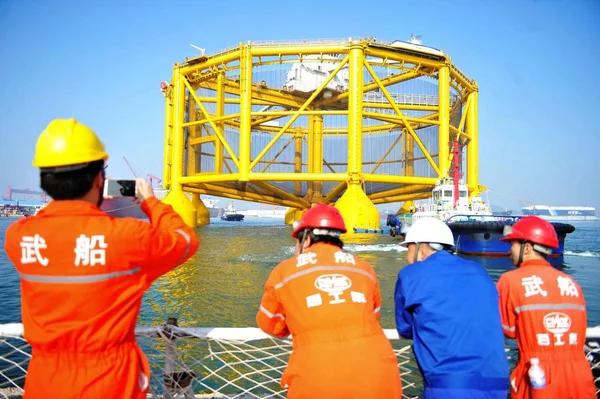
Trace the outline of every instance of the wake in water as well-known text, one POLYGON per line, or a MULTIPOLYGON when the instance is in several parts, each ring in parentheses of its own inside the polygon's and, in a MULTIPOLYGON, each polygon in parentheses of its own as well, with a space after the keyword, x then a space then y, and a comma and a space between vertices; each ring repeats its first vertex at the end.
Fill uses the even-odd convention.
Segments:
POLYGON ((389 251, 404 252, 408 250, 398 244, 372 244, 362 245, 352 244, 344 245, 344 249, 350 252, 391 252, 389 251))
MULTIPOLYGON (((405 252, 408 250, 398 244, 368 244, 364 245, 354 244, 344 244, 344 250, 351 253, 368 252, 405 252)), ((277 255, 273 254, 256 256, 247 254, 237 258, 239 261, 262 262, 278 262, 294 255, 295 253, 295 246, 290 246, 288 247, 282 248, 281 254, 277 255)), ((563 255, 567 256, 586 257, 600 258, 600 252, 594 251, 570 251, 566 250, 563 255)))
MULTIPOLYGON (((355 252, 389 252, 393 251, 400 252, 404 252, 408 250, 398 244, 345 244, 343 248, 345 251, 354 253, 355 252)), ((295 247, 288 247, 283 251, 290 256, 293 256, 295 253, 295 247)))
MULTIPOLYGON (((283 260, 295 255, 295 246, 288 246, 281 249, 281 254, 245 254, 234 259, 237 261, 263 263, 261 262, 271 263, 273 262, 278 263, 283 260)), ((407 252, 406 248, 402 247, 398 244, 368 244, 364 245, 356 244, 344 244, 344 250, 351 253, 366 252, 407 252)))
POLYGON ((600 259, 600 252, 592 251, 571 251, 565 250, 564 253, 565 256, 570 256, 589 257, 599 257, 600 259))

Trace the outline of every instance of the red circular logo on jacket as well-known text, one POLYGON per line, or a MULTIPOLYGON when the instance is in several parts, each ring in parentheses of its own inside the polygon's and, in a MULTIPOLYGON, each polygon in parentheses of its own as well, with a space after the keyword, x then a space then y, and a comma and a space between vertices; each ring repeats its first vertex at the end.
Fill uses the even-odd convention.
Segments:
POLYGON ((570 330, 571 325, 571 321, 570 317, 566 314, 558 312, 553 312, 546 315, 543 320, 545 328, 550 332, 555 334, 559 334, 564 333, 570 330))
POLYGON ((346 276, 341 274, 326 274, 318 277, 315 281, 315 287, 320 290, 326 292, 330 293, 335 292, 341 292, 351 287, 352 283, 350 279, 346 276))

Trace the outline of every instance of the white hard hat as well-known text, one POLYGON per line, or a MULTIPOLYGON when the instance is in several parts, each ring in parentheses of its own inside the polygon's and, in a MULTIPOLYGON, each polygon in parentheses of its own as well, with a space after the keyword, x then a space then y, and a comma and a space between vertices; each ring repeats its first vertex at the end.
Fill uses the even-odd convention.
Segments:
POLYGON ((430 217, 425 218, 419 218, 411 225, 405 237, 404 241, 400 243, 401 246, 406 247, 412 243, 437 243, 454 247, 454 238, 450 229, 447 224, 438 219, 430 217))

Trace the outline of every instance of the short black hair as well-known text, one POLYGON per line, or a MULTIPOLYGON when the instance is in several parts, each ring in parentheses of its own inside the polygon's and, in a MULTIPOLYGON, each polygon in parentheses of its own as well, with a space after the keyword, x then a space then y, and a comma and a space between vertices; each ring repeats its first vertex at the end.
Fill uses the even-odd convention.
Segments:
POLYGON ((63 168, 54 168, 42 169, 40 172, 40 187, 54 200, 74 200, 82 197, 90 191, 94 180, 100 172, 104 170, 104 161, 100 160, 91 162, 75 169, 63 168))
MULTIPOLYGON (((308 233, 307 235, 310 239, 311 245, 318 243, 322 243, 331 244, 337 246, 342 249, 344 245, 343 241, 338 237, 327 235, 314 235, 310 229, 308 229, 308 233)), ((304 230, 298 233, 297 240, 300 242, 304 234, 304 230)))

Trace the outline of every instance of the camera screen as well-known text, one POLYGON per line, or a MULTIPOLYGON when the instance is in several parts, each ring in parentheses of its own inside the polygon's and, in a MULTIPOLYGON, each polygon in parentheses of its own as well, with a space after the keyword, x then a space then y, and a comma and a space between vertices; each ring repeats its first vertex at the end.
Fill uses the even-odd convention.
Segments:
POLYGON ((122 196, 132 197, 135 196, 135 181, 133 180, 116 180, 120 187, 119 190, 122 196))

